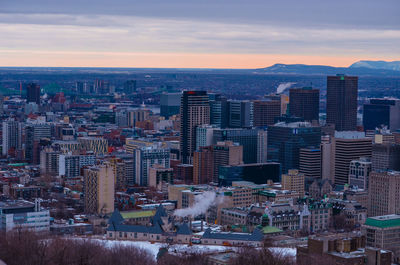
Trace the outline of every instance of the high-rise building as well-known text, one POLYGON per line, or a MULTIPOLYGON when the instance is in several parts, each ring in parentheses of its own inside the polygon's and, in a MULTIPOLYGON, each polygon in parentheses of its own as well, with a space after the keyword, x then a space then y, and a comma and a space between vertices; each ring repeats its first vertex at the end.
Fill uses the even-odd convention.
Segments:
POLYGON ((209 94, 210 110, 210 124, 221 128, 225 128, 228 127, 228 123, 229 119, 228 114, 229 114, 228 107, 228 103, 226 97, 225 97, 220 94, 211 94, 213 93, 209 94))
POLYGON ((282 189, 292 191, 298 192, 300 196, 304 196, 305 179, 305 175, 294 169, 290 169, 287 174, 282 174, 282 182, 281 180, 282 185, 282 189))
POLYGON ((25 127, 25 158, 31 163, 35 164, 39 164, 40 162, 40 149, 39 142, 41 138, 51 138, 51 126, 48 124, 30 124, 25 127))
POLYGON ((199 149, 200 150, 194 152, 193 161, 193 180, 194 184, 207 184, 213 181, 214 169, 214 154, 211 146, 207 146, 209 147, 203 147, 199 149))
POLYGON ((64 176, 72 178, 76 177, 81 176, 81 169, 85 166, 90 166, 95 164, 96 160, 96 159, 95 155, 91 154, 79 155, 65 154, 61 154, 59 155, 58 166, 58 172, 59 176, 64 176))
POLYGON ((378 172, 372 171, 369 176, 369 185, 368 216, 376 216, 392 214, 400 214, 400 172, 394 171, 386 171, 378 172))
POLYGON ((268 180, 275 182, 280 182, 280 164, 273 162, 268 162, 266 163, 260 163, 237 165, 231 165, 221 166, 219 170, 219 185, 226 186, 231 186, 232 182, 239 181, 248 181, 253 182, 257 184, 267 184, 268 180))
POLYGON ((112 166, 108 162, 103 164, 85 168, 84 171, 84 209, 86 213, 104 214, 108 214, 114 211, 115 184, 114 174, 112 166))
POLYGON ((265 127, 271 125, 275 124, 274 123, 275 118, 280 116, 281 114, 281 101, 279 100, 255 100, 254 102, 253 100, 254 116, 254 126, 257 127, 265 127))
POLYGON ((213 142, 215 143, 225 141, 229 141, 237 143, 243 147, 243 161, 245 164, 250 163, 256 163, 257 161, 259 144, 258 143, 259 138, 258 136, 260 129, 236 128, 228 128, 224 129, 214 129, 214 138, 213 142))
POLYGON ((210 125, 206 124, 205 125, 201 125, 196 127, 196 150, 198 150, 202 147, 209 146, 213 144, 214 130, 215 130, 219 128, 214 125, 210 125))
POLYGON ((368 190, 369 176, 369 175, 371 171, 371 163, 370 158, 362 157, 360 159, 354 160, 350 162, 349 177, 349 185, 356 186, 360 189, 367 190, 368 190))
POLYGON ((372 164, 372 171, 382 171, 389 170, 400 171, 400 144, 383 143, 381 144, 372 144, 372 156, 371 160, 372 164))
POLYGON ((180 93, 162 93, 160 96, 160 115, 166 118, 166 119, 170 117, 171 116, 179 114, 182 94, 180 93))
POLYGON ((136 93, 137 88, 137 84, 136 80, 127 80, 124 84, 124 92, 129 95, 130 94, 134 93, 135 91, 136 93))
POLYGON ((366 157, 371 158, 372 144, 372 139, 365 137, 365 133, 361 132, 356 132, 344 131, 342 132, 335 132, 335 136, 332 138, 331 173, 331 178, 333 175, 334 183, 337 185, 341 185, 348 184, 349 177, 349 170, 351 160, 356 160, 362 157, 366 157))
POLYGON ((264 163, 268 161, 268 151, 267 145, 268 139, 268 134, 267 130, 260 130, 258 131, 257 150, 257 163, 264 163))
POLYGON ((223 142, 218 142, 214 145, 202 147, 195 151, 193 161, 193 180, 195 184, 202 184, 211 182, 218 183, 219 170, 221 166, 230 165, 236 165, 243 164, 243 147, 236 143, 229 141, 225 141, 223 142))
POLYGON ((206 91, 184 91, 181 98, 180 115, 181 128, 180 133, 180 145, 181 157, 182 163, 186 164, 192 162, 193 152, 195 151, 196 143, 196 127, 203 124, 210 124, 210 111, 209 98, 206 91))
POLYGON ((80 176, 80 170, 79 155, 68 155, 62 154, 60 155, 59 156, 59 163, 58 175, 68 177, 72 178, 80 176))
POLYGON ((22 137, 22 127, 20 122, 12 120, 6 120, 8 121, 3 121, 2 126, 2 152, 3 156, 4 156, 10 153, 11 149, 15 149, 13 151, 20 150, 22 145, 21 141, 22 137))
POLYGON ((60 151, 56 151, 51 148, 46 148, 41 151, 40 156, 40 173, 43 175, 59 176, 59 161, 60 151))
POLYGON ((299 172, 303 174, 307 178, 313 179, 322 177, 322 155, 321 150, 318 146, 318 148, 314 148, 308 147, 310 148, 301 148, 300 150, 299 165, 299 172))
POLYGON ((0 94, 0 115, 4 114, 4 96, 0 94))
POLYGON ((157 164, 165 168, 170 168, 170 149, 160 147, 156 145, 151 146, 142 147, 134 150, 134 174, 135 184, 142 186, 147 186, 149 182, 148 175, 149 177, 149 170, 151 166, 157 164))
POLYGON ((299 169, 300 155, 300 149, 308 147, 316 147, 320 146, 321 140, 321 127, 312 125, 308 122, 294 122, 290 123, 280 122, 268 128, 268 160, 271 161, 281 163, 282 173, 287 173, 289 169, 299 169))
POLYGON ((329 135, 323 135, 321 138, 321 173, 322 179, 329 179, 333 184, 334 178, 331 174, 332 166, 332 155, 333 157, 332 148, 332 137, 329 135))
POLYGON ((156 188, 158 190, 168 193, 168 186, 173 184, 174 180, 173 168, 162 168, 164 167, 157 165, 155 165, 150 168, 149 175, 149 186, 152 187, 156 188))
POLYGON ((221 166, 230 165, 236 165, 243 164, 243 146, 233 142, 229 141, 222 142, 217 142, 217 144, 212 146, 213 157, 214 161, 213 160, 214 165, 213 182, 218 183, 219 169, 221 166))
POLYGON ((383 126, 385 126, 392 131, 400 129, 400 99, 384 99, 371 99, 368 104, 364 104, 363 109, 363 122, 364 130, 374 130, 383 126))
POLYGON ((317 121, 318 123, 319 117, 319 89, 313 89, 310 87, 306 87, 302 88, 296 88, 290 89, 289 96, 289 111, 292 116, 304 118, 305 121, 317 121))
POLYGON ((150 114, 150 110, 146 109, 138 109, 134 110, 127 110, 127 122, 129 127, 135 127, 137 121, 138 122, 145 121, 149 119, 150 114))
POLYGON ((120 190, 126 188, 128 184, 126 168, 126 164, 124 160, 122 158, 116 157, 112 157, 114 158, 109 159, 109 161, 113 169, 115 180, 115 186, 116 190, 120 190))
POLYGON ((246 100, 229 100, 228 103, 228 110, 229 122, 228 126, 231 128, 248 128, 253 127, 253 102, 246 100))
POLYGON ((38 104, 36 105, 40 105, 40 87, 39 85, 34 83, 31 83, 27 85, 27 103, 28 103, 32 102, 38 104))
POLYGON ((358 85, 358 77, 341 75, 334 76, 327 76, 327 113, 326 124, 335 124, 335 131, 352 131, 356 130, 357 122, 357 107, 358 85))

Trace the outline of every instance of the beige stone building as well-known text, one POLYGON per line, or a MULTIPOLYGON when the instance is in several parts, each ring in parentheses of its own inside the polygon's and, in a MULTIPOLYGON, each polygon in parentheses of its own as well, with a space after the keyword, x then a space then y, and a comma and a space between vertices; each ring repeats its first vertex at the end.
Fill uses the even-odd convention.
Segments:
POLYGON ((85 212, 87 213, 106 214, 114 212, 115 178, 113 168, 110 163, 103 163, 105 164, 92 166, 84 169, 84 204, 85 212))
POLYGON ((374 172, 374 171, 370 173, 369 182, 369 191, 368 212, 368 216, 378 216, 392 214, 400 214, 400 172, 394 171, 374 172))
POLYGON ((282 189, 292 191, 298 192, 301 197, 305 195, 304 194, 305 175, 299 172, 299 170, 292 169, 290 170, 289 170, 287 174, 283 174, 282 177, 282 189))

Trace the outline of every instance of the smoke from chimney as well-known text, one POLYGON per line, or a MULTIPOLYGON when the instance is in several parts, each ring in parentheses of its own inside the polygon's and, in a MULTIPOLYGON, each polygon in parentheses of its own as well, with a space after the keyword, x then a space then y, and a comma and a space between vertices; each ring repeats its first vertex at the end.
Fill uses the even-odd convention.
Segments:
POLYGON ((297 83, 294 82, 288 82, 284 83, 279 84, 279 86, 277 88, 276 93, 279 94, 283 93, 286 89, 290 88, 293 85, 297 83))
POLYGON ((184 217, 189 216, 194 217, 203 214, 205 214, 207 211, 211 206, 220 204, 223 200, 223 197, 217 197, 216 193, 212 191, 207 191, 199 195, 195 196, 195 203, 190 207, 182 209, 179 209, 175 210, 174 214, 175 216, 184 217))

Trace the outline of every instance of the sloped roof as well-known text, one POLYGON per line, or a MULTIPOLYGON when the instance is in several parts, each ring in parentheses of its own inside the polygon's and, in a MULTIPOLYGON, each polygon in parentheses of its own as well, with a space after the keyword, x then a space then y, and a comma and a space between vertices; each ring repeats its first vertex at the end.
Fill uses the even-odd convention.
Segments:
POLYGON ((129 225, 119 224, 117 225, 110 225, 107 229, 107 231, 126 232, 149 233, 147 234, 162 234, 163 232, 160 226, 160 225, 157 224, 153 226, 133 225, 129 225))
POLYGON ((119 211, 116 209, 112 214, 108 221, 108 224, 111 225, 116 225, 121 224, 124 220, 124 219, 119 211))
POLYGON ((210 228, 208 228, 203 235, 202 238, 207 239, 212 239, 229 240, 250 241, 262 241, 263 239, 263 234, 259 229, 255 229, 252 234, 246 233, 242 233, 222 232, 212 232, 210 228))
POLYGON ((177 234, 186 235, 191 235, 192 233, 192 232, 189 227, 186 223, 182 223, 184 224, 178 225, 177 230, 177 234))
POLYGON ((154 226, 157 222, 159 225, 163 225, 162 217, 166 217, 168 216, 162 204, 160 204, 156 211, 156 212, 153 218, 152 219, 152 223, 154 226))

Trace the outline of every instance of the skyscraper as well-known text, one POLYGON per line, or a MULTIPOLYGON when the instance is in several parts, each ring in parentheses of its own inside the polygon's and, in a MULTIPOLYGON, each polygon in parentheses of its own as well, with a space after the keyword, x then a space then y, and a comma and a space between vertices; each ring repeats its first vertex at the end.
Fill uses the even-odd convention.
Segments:
POLYGON ((215 129, 214 132, 214 140, 213 140, 215 144, 222 141, 230 141, 235 143, 239 143, 243 148, 243 161, 245 164, 252 163, 257 163, 259 144, 258 146, 259 136, 259 129, 237 128, 229 128, 225 129, 215 129))
POLYGON ((228 103, 226 97, 225 97, 220 94, 209 94, 210 104, 210 124, 213 125, 217 126, 221 128, 226 128, 228 125, 228 119, 229 121, 228 113, 229 115, 228 108, 228 103))
POLYGON ((379 128, 385 126, 392 131, 400 129, 400 99, 371 99, 369 104, 364 104, 363 111, 363 122, 364 130, 375 130, 375 128, 379 128))
POLYGON ((186 164, 191 163, 194 150, 196 146, 196 126, 210 123, 210 113, 209 98, 206 91, 184 91, 181 98, 180 115, 181 120, 180 141, 180 147, 182 163, 186 164))
POLYGON ((322 174, 322 155, 320 147, 314 148, 308 147, 310 148, 301 148, 300 151, 299 171, 304 174, 306 178, 314 179, 317 178, 321 178, 322 174))
POLYGON ((34 83, 31 83, 27 85, 27 103, 32 102, 38 104, 36 105, 40 105, 40 87, 39 85, 34 83))
POLYGON ((327 124, 334 124, 337 131, 352 131, 356 130, 357 122, 357 107, 358 85, 358 77, 341 75, 334 76, 327 76, 327 116, 326 120, 327 124))
POLYGON ((253 102, 246 100, 230 100, 228 101, 229 111, 228 109, 229 115, 229 124, 228 124, 230 128, 248 128, 253 127, 253 102))
POLYGON ((162 93, 160 96, 160 115, 166 118, 166 119, 173 115, 179 114, 182 94, 180 93, 162 93))
POLYGON ((254 115, 254 126, 257 127, 265 127, 269 125, 273 125, 274 124, 274 120, 275 118, 280 116, 281 114, 281 103, 280 98, 277 100, 257 100, 253 101, 254 115))
POLYGON ((21 149, 22 143, 21 144, 22 130, 21 123, 17 121, 11 120, 7 120, 9 121, 3 121, 2 128, 2 153, 4 156, 8 154, 9 154, 10 149, 19 150, 21 149))
POLYGON ((298 88, 290 89, 289 96, 289 107, 290 115, 303 118, 306 121, 319 121, 319 89, 313 89, 310 87, 305 87, 303 88, 298 88))
POLYGON ((281 163, 282 173, 287 173, 289 169, 299 169, 300 153, 300 148, 311 147, 319 147, 321 142, 321 127, 312 125, 308 122, 294 122, 290 123, 280 122, 268 128, 268 160, 281 163))
POLYGON ((332 153, 331 158, 332 161, 331 166, 331 177, 333 177, 335 185, 341 185, 348 184, 350 163, 352 160, 356 160, 362 157, 371 157, 372 142, 372 138, 367 138, 363 132, 352 132, 347 131, 343 132, 335 132, 335 135, 332 139, 332 145, 331 149, 332 153))

